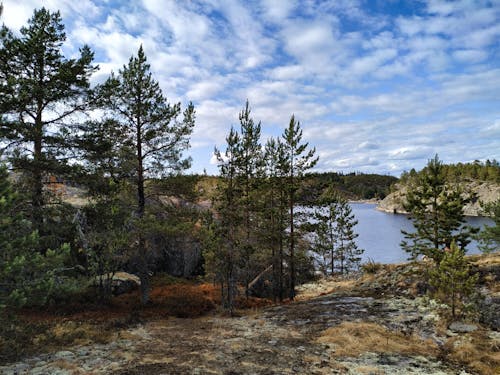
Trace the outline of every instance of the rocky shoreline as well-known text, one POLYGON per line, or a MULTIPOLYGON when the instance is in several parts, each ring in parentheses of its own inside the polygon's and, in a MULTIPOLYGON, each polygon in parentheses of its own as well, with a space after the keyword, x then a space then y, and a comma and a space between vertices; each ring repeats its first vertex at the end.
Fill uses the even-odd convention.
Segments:
MULTIPOLYGON (((470 191, 477 195, 475 200, 464 207, 464 212, 465 216, 471 216, 475 217, 483 215, 481 203, 491 203, 499 199, 500 199, 500 185, 489 182, 478 182, 476 181, 465 184, 465 190, 470 191)), ((403 206, 403 205, 407 191, 407 186, 396 184, 395 191, 391 193, 378 203, 377 209, 384 212, 398 214, 407 214, 403 206)))

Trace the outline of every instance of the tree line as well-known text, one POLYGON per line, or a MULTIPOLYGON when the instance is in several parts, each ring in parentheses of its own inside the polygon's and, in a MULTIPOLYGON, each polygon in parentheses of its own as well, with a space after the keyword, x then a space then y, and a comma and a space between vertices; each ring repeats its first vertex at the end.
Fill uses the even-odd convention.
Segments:
MULTIPOLYGON (((476 160, 470 163, 443 164, 442 169, 442 174, 448 181, 459 182, 467 180, 482 181, 489 181, 495 183, 500 183, 500 163, 495 159, 490 160, 488 159, 483 162, 476 160)), ((414 169, 402 173, 400 180, 402 183, 406 184, 417 178, 418 174, 425 172, 425 167, 422 171, 418 172, 414 169)))
MULTIPOLYGON (((60 50, 66 38, 60 14, 43 9, 37 10, 18 36, 3 25, 0 34, 0 130, 1 160, 15 173, 10 176, 5 165, 0 168, 0 244, 1 248, 0 285, 1 305, 21 305, 38 300, 41 304, 81 287, 81 278, 96 278, 102 299, 109 297, 110 280, 114 272, 125 266, 137 273, 141 281, 141 302, 146 305, 150 298, 150 280, 154 265, 152 249, 159 236, 174 237, 195 233, 204 247, 204 272, 220 285, 223 305, 230 313, 234 313, 236 296, 241 295, 248 297, 260 287, 274 300, 295 299, 296 285, 313 276, 315 267, 325 274, 346 273, 359 266, 362 250, 356 246, 355 218, 344 196, 327 186, 306 199, 308 188, 306 175, 318 162, 314 147, 303 141, 300 122, 292 115, 281 137, 261 141, 261 123, 254 121, 248 101, 239 114, 239 129, 231 128, 223 149, 214 149, 220 173, 211 211, 193 211, 159 205, 158 191, 166 187, 174 191, 179 187, 164 177, 177 176, 190 165, 191 159, 184 156, 195 122, 195 108, 190 102, 183 110, 180 103, 170 104, 152 75, 143 47, 116 73, 112 73, 104 83, 91 87, 89 78, 99 68, 93 64, 93 51, 83 45, 77 58, 67 59, 60 50), (89 203, 79 208, 66 204, 50 188, 54 177, 80 183, 89 193, 89 203)), ((436 156, 416 178, 414 189, 408 193, 407 210, 416 227, 416 232, 406 233, 402 246, 413 258, 425 254, 446 272, 461 261, 460 255, 451 259, 443 249, 448 248, 463 255, 474 231, 463 223, 463 207, 469 198, 447 181, 457 171, 443 165, 436 156)), ((492 244, 498 243, 498 225, 484 232, 492 244)), ((499 167, 495 161, 484 166, 488 176, 499 167)), ((314 176, 321 181, 341 177, 327 174, 314 176)), ((468 170, 480 172, 483 167, 474 163, 468 170)), ((497 213, 495 206, 486 208, 497 213)))
POLYGON ((195 122, 195 108, 190 102, 183 110, 180 103, 170 104, 152 75, 143 46, 117 73, 113 73, 102 83, 91 87, 90 78, 99 68, 93 64, 94 54, 88 46, 81 47, 78 57, 68 59, 60 51, 66 37, 60 13, 39 9, 17 35, 3 25, 0 34, 0 132, 1 158, 5 164, 0 171, 0 215, 2 256, 0 289, 4 305, 23 305, 39 296, 41 303, 78 289, 88 277, 96 279, 101 299, 109 298, 111 279, 116 271, 125 266, 138 275, 141 281, 141 302, 146 305, 150 298, 150 280, 154 265, 152 249, 159 236, 169 237, 195 235, 204 247, 205 271, 221 284, 224 305, 232 312, 239 286, 247 298, 260 282, 271 281, 271 294, 275 299, 294 298, 296 285, 314 273, 309 242, 305 240, 304 212, 297 209, 302 178, 316 163, 315 150, 303 141, 300 124, 293 115, 282 137, 261 143, 261 124, 253 121, 248 101, 239 116, 241 130, 230 129, 224 150, 215 150, 220 172, 212 211, 203 213, 159 205, 159 191, 177 191, 176 178, 192 161, 184 156, 195 122), (84 187, 89 197, 87 204, 76 207, 64 202, 53 187, 59 180, 70 181, 84 187))

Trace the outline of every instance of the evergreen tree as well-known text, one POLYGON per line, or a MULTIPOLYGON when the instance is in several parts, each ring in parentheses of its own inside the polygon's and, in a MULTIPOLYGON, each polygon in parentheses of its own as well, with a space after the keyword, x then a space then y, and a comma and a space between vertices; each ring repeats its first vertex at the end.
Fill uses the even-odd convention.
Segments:
POLYGON ((44 184, 50 176, 61 176, 71 170, 67 163, 68 153, 72 148, 70 137, 73 116, 87 109, 89 102, 89 77, 96 69, 92 64, 93 54, 87 46, 81 47, 79 59, 66 59, 60 51, 66 37, 59 12, 51 12, 43 8, 35 11, 27 26, 21 28, 19 37, 3 26, 0 33, 0 139, 9 145, 11 163, 15 169, 23 172, 28 179, 31 192, 31 221, 41 237, 45 236, 50 229, 44 223, 45 214, 43 209, 47 202, 44 192, 44 184))
POLYGON ((295 262, 295 250, 296 240, 295 236, 296 218, 295 207, 297 200, 298 183, 305 172, 311 168, 317 163, 318 159, 314 157, 315 152, 315 148, 308 150, 308 143, 302 143, 302 131, 300 127, 300 122, 296 121, 292 114, 288 128, 286 128, 282 137, 286 158, 286 170, 285 168, 287 183, 287 196, 289 212, 289 252, 290 274, 290 284, 289 297, 293 300, 295 296, 296 275, 295 262))
POLYGON ((314 222, 310 227, 313 236, 312 243, 312 250, 319 258, 318 262, 320 271, 326 276, 330 273, 332 276, 335 271, 335 249, 337 241, 337 236, 335 228, 336 217, 335 219, 336 212, 333 205, 329 205, 331 206, 316 208, 313 215, 314 222), (327 212, 325 214, 325 207, 327 212))
POLYGON ((44 304, 57 287, 57 275, 63 270, 64 262, 69 254, 69 248, 65 246, 57 250, 48 250, 41 254, 38 250, 38 234, 32 227, 29 217, 26 213, 26 199, 12 188, 6 167, 0 166, 0 295, 0 314, 3 308, 13 306, 44 304))
POLYGON ((241 241, 242 255, 241 257, 246 297, 248 298, 249 294, 249 284, 253 278, 252 271, 255 271, 255 260, 253 259, 256 251, 257 233, 257 206, 260 199, 256 194, 259 190, 258 185, 262 177, 263 167, 263 161, 262 150, 260 142, 261 130, 261 122, 256 124, 250 116, 251 111, 247 100, 245 107, 239 114, 240 128, 240 136, 239 143, 235 151, 237 167, 236 172, 237 177, 236 182, 240 186, 241 196, 242 221, 244 236, 241 241))
POLYGON ((451 307, 452 313, 452 317, 455 318, 457 314, 457 310, 462 308, 469 300, 473 292, 478 279, 478 275, 471 275, 467 260, 464 257, 463 251, 452 241, 450 250, 444 253, 440 262, 437 267, 430 272, 430 284, 436 288, 435 293, 436 296, 451 307))
POLYGON ((406 203, 404 207, 409 214, 415 228, 415 232, 402 231, 405 237, 401 244, 402 248, 411 254, 413 259, 420 255, 426 255, 439 263, 443 256, 443 248, 450 247, 452 241, 456 242, 460 249, 464 251, 472 236, 478 230, 464 224, 465 220, 463 210, 465 204, 471 200, 471 196, 465 197, 457 186, 447 183, 444 172, 443 165, 437 155, 429 161, 427 166, 419 175, 415 185, 410 187, 406 196, 406 203))
POLYGON ((212 246, 208 248, 211 265, 216 268, 212 271, 219 275, 219 282, 221 283, 222 303, 225 309, 232 315, 235 307, 234 302, 237 290, 237 265, 240 257, 241 225, 241 212, 240 203, 241 192, 237 183, 238 163, 237 156, 240 143, 240 138, 237 132, 232 128, 226 139, 226 149, 224 155, 216 147, 215 152, 220 172, 221 180, 217 188, 217 195, 214 202, 217 213, 217 221, 210 226, 212 246))
POLYGON ((190 158, 184 159, 181 153, 189 147, 189 138, 194 126, 194 106, 190 103, 183 113, 183 120, 178 120, 181 110, 180 102, 171 106, 164 97, 157 81, 153 79, 142 45, 138 51, 137 57, 131 57, 128 64, 121 69, 117 75, 113 74, 99 89, 99 95, 102 105, 110 111, 114 118, 118 122, 126 144, 134 149, 134 157, 133 168, 129 172, 137 191, 136 211, 137 249, 138 271, 141 282, 141 295, 142 303, 146 304, 149 300, 149 279, 148 246, 146 239, 147 224, 146 217, 146 180, 152 177, 157 177, 179 172, 190 166, 190 158))
POLYGON ((358 268, 361 260, 361 256, 364 250, 358 248, 355 240, 358 236, 354 229, 358 222, 355 218, 348 201, 338 194, 328 190, 320 200, 323 204, 314 211, 314 224, 311 226, 314 232, 313 249, 322 259, 322 271, 326 274, 328 267, 332 276, 335 272, 336 267, 341 275, 352 270, 358 268))
POLYGON ((262 233, 262 237, 266 247, 271 247, 272 280, 273 282, 273 296, 276 301, 277 297, 282 302, 284 298, 284 275, 285 253, 284 249, 287 238, 286 227, 286 215, 287 207, 285 186, 283 182, 287 165, 285 151, 282 142, 278 139, 270 138, 265 145, 264 155, 266 174, 266 183, 264 187, 265 194, 263 196, 264 200, 262 233))
POLYGON ((500 250, 500 198, 496 201, 488 204, 483 207, 485 213, 493 219, 495 225, 489 226, 485 226, 483 230, 479 233, 480 247, 482 251, 487 253, 496 251, 500 250))
POLYGON ((336 203, 337 216, 336 220, 338 247, 336 252, 336 256, 340 261, 340 273, 343 274, 358 268, 361 260, 361 256, 364 250, 358 248, 355 240, 359 235, 354 232, 354 227, 358 222, 355 218, 351 207, 345 199, 339 197, 336 203))

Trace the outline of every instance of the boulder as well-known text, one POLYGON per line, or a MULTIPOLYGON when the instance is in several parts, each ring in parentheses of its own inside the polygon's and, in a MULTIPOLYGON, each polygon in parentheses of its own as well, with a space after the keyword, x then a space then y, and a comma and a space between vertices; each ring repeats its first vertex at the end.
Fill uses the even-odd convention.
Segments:
POLYGON ((474 324, 468 324, 461 322, 452 322, 448 327, 450 331, 457 333, 468 333, 476 331, 478 328, 478 326, 474 324))
POLYGON ((99 283, 100 278, 104 283, 111 279, 111 290, 114 295, 120 295, 129 292, 138 288, 141 283, 139 277, 135 275, 125 272, 117 272, 113 275, 109 274, 101 275, 96 278, 96 283, 99 283))

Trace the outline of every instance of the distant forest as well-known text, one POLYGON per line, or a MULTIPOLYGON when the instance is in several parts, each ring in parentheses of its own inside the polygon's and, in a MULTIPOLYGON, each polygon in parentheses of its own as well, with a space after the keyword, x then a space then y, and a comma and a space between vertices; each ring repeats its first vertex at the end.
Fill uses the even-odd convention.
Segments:
POLYGON ((348 199, 383 199, 390 191, 391 185, 399 181, 396 177, 387 175, 371 174, 367 174, 356 172, 345 174, 334 172, 327 172, 323 173, 310 173, 303 177, 302 191, 300 193, 301 200, 305 203, 312 202, 318 199, 327 188, 332 188, 336 190, 348 199))
MULTIPOLYGON (((494 159, 492 161, 488 160, 484 162, 477 160, 471 163, 462 163, 443 165, 443 170, 447 180, 453 182, 472 180, 487 181, 496 183, 500 183, 500 163, 494 159)), ((401 183, 405 184, 406 183, 426 169, 425 168, 419 172, 412 168, 409 172, 403 172, 400 179, 401 183)))

